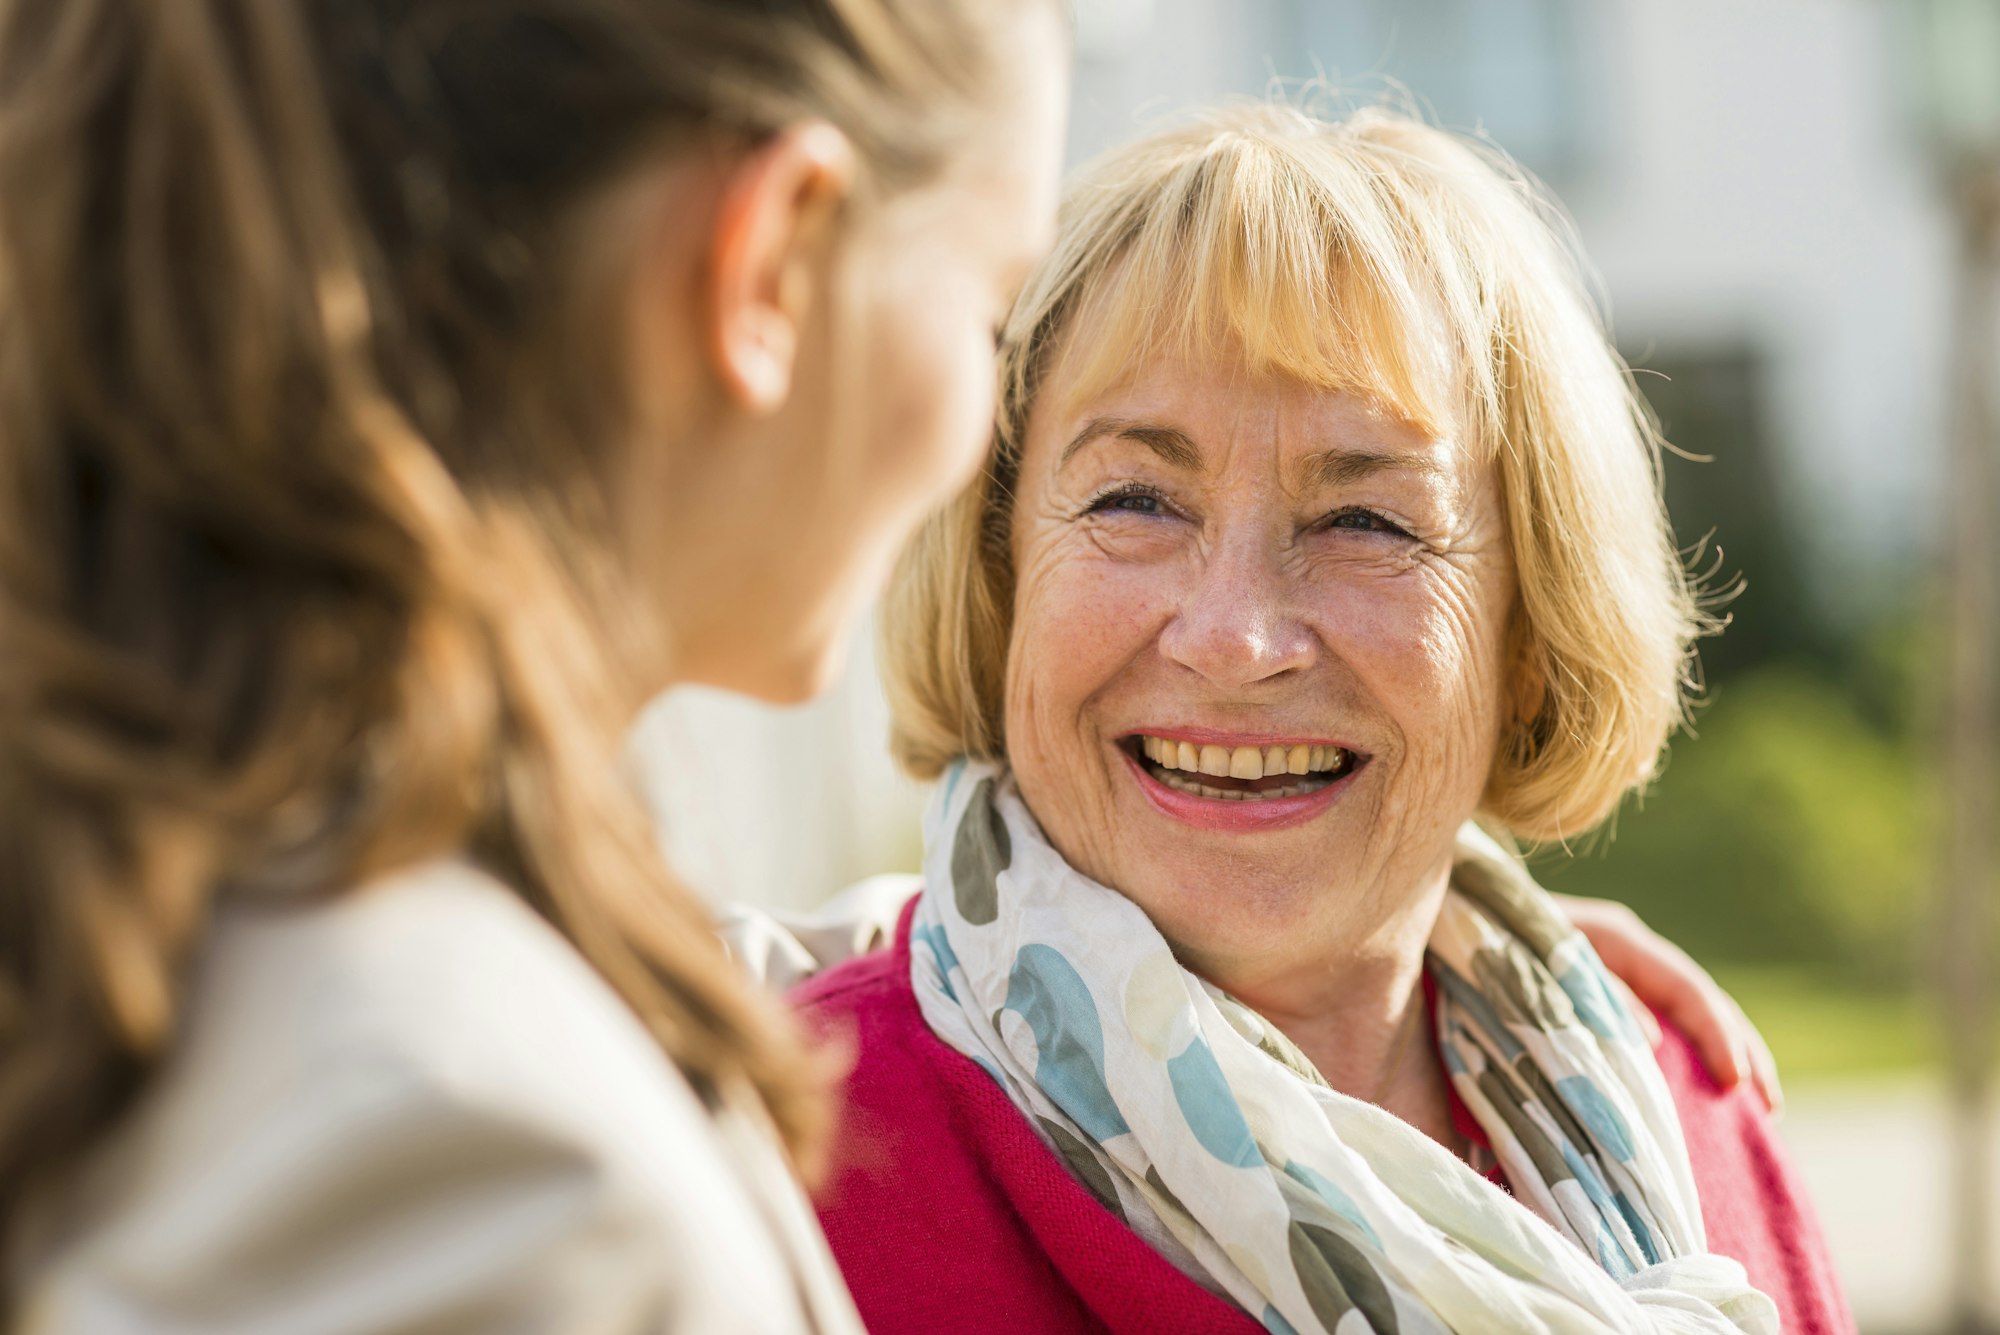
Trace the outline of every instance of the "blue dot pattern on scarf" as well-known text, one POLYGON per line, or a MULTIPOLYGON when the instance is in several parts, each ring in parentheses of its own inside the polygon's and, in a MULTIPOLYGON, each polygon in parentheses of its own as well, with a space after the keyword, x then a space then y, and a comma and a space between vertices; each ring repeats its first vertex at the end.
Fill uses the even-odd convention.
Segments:
POLYGON ((1498 1051, 1502 1064, 1512 1065, 1525 1055, 1525 1049, 1487 999, 1456 970, 1441 961, 1433 960, 1430 967, 1431 974, 1447 997, 1467 1012, 1498 1051))
POLYGON ((1620 1248, 1601 1222, 1597 1226, 1595 1238, 1598 1263, 1603 1270, 1615 1279, 1623 1280, 1636 1273, 1636 1268, 1620 1248))
POLYGON ((1103 1031, 1097 1008, 1086 983, 1071 963, 1057 950, 1040 942, 1022 946, 1011 969, 1005 1009, 1015 1011, 1027 1023, 1036 1044, 1036 1082, 1080 1129, 1099 1144, 1131 1130, 1114 1102, 1105 1077, 1103 1031))
POLYGON ((1296 1328, 1272 1305, 1267 1304, 1260 1320, 1269 1335, 1298 1335, 1296 1328))
POLYGON ((1562 1158, 1582 1189, 1596 1207, 1605 1212, 1616 1209, 1610 1190, 1604 1182, 1597 1167, 1578 1151, 1576 1147, 1566 1138, 1558 1144, 1562 1158))
POLYGON ((1579 1018, 1591 1032, 1603 1039, 1633 1041, 1638 1035, 1633 1021, 1612 994, 1600 970, 1585 963, 1575 962, 1556 973, 1556 980, 1569 998, 1579 1018))
POLYGON ((1575 1075, 1556 1081, 1558 1092, 1569 1107, 1585 1124, 1601 1145, 1621 1163, 1630 1163, 1635 1155, 1629 1128, 1616 1109, 1587 1076, 1575 1075))
MULTIPOLYGON (((943 1041, 970 1057, 989 1059, 1009 1099, 1038 1125, 1068 1169, 1149 1237, 1157 1229, 1182 1240, 1192 1255, 1174 1257, 1205 1287, 1222 1291, 1274 1335, 1391 1335, 1400 1328, 1486 1330, 1491 1313, 1533 1290, 1597 1312, 1616 1298, 1604 1282, 1668 1260, 1677 1267, 1656 1288, 1722 1297, 1726 1320, 1688 1321, 1710 1335, 1776 1335, 1776 1309, 1732 1261, 1704 1252, 1680 1138, 1650 1134, 1675 1114, 1642 1042, 1606 1036, 1639 1032, 1616 984, 1507 851, 1475 829, 1461 830, 1453 877, 1428 954, 1438 990, 1435 1025, 1452 1080, 1491 1135, 1520 1143, 1508 1166, 1518 1189, 1538 1188, 1546 1230, 1522 1229, 1521 1208, 1490 1192, 1426 1191, 1428 1230, 1407 1230, 1390 1204, 1406 1190, 1397 1167, 1364 1161, 1349 1137, 1375 1135, 1374 1115, 1320 1095, 1307 1067, 1234 1000, 1211 995, 1222 1025, 1143 912, 1061 862, 1000 767, 981 763, 953 776, 926 821, 925 882, 918 925, 938 927, 966 971, 952 969, 958 1000, 943 992, 933 942, 919 944, 911 974, 925 1018, 943 1041), (1373 1227, 1363 1228, 1311 1180, 1326 1177, 1373 1227), (1303 1116, 1302 1087, 1321 1116, 1303 1116)), ((1418 1172, 1463 1175, 1436 1150, 1407 1160, 1418 1172)), ((1645 1325, 1625 1299, 1604 1313, 1607 1325, 1645 1325)))
POLYGON ((913 945, 922 944, 932 951, 947 993, 956 1001, 956 994, 951 989, 949 978, 952 972, 962 967, 945 931, 941 925, 919 924, 911 926, 910 939, 913 945))
POLYGON ((1634 1235, 1648 1264, 1657 1265, 1667 1259, 1656 1242, 1652 1232, 1624 1192, 1614 1192, 1614 1199, 1619 1212, 1634 1235))
POLYGON ((950 766, 945 777, 942 802, 945 807, 949 808, 953 794, 961 777, 967 768, 965 759, 959 759, 950 766))
POLYGON ((1180 1055, 1167 1061, 1168 1073, 1181 1113, 1199 1143, 1220 1161, 1235 1167, 1255 1167, 1263 1165, 1262 1154, 1217 1062, 1206 1042, 1198 1037, 1180 1055))

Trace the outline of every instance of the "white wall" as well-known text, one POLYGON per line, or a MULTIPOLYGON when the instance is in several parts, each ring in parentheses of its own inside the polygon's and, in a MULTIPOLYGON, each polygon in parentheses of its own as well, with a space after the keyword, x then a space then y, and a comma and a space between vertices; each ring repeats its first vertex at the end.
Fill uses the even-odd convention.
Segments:
POLYGON ((1773 428, 1787 479, 1798 491, 1831 603, 1862 594, 1853 584, 1884 559, 1927 559, 1936 533, 1951 246, 1942 204, 1905 124, 1893 5, 1861 0, 1617 0, 1602 7, 1594 38, 1618 77, 1603 84, 1612 151, 1568 201, 1609 290, 1622 344, 1705 342, 1745 333, 1771 354, 1773 428))

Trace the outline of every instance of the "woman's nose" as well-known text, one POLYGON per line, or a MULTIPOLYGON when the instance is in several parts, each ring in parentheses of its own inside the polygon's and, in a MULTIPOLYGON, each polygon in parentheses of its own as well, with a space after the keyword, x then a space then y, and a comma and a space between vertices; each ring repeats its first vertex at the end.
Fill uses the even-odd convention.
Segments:
POLYGON ((1319 639, 1297 612, 1290 575, 1284 570, 1282 557, 1262 541, 1242 541, 1214 550, 1189 588, 1175 616, 1162 631, 1159 648, 1168 659, 1197 672, 1219 688, 1240 689, 1311 665, 1319 649, 1319 639))

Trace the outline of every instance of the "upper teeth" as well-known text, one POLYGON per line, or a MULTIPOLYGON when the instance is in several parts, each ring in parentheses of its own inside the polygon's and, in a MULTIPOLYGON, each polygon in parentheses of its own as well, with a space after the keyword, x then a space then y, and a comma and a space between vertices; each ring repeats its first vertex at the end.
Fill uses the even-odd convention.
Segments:
POLYGON ((1153 736, 1141 736, 1142 754, 1163 767, 1214 776, 1250 780, 1281 774, 1300 775, 1343 768, 1350 758, 1349 753, 1336 746, 1315 745, 1226 747, 1212 744, 1204 745, 1153 736))

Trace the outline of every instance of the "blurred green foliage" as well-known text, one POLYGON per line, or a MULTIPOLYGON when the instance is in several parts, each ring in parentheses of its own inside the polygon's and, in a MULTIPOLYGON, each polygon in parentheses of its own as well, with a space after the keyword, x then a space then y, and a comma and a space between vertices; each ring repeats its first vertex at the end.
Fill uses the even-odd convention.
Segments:
POLYGON ((1943 1061, 1943 1043, 1929 995, 1918 990, 1838 985, 1818 970, 1765 966, 1718 966, 1717 977, 1756 1022, 1779 1061, 1784 1082, 1793 1086, 1826 1076, 1878 1076, 1939 1069, 1943 1061))
POLYGON ((1927 846, 1933 822, 1926 773, 1907 730, 1872 720, 1853 687, 1791 662, 1753 668, 1717 685, 1693 735, 1675 741, 1665 773, 1650 793, 1621 814, 1612 837, 1601 837, 1574 855, 1545 853, 1537 863, 1552 889, 1623 899, 1668 936, 1713 965, 1781 964, 1815 970, 1834 982, 1907 986, 1915 976, 1932 875, 1927 846))

